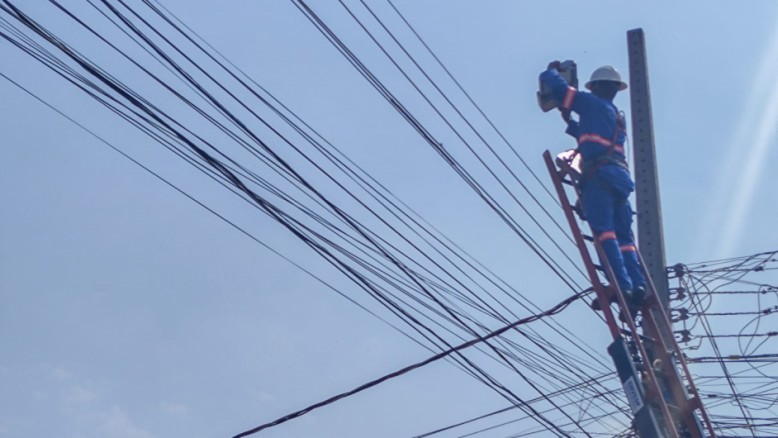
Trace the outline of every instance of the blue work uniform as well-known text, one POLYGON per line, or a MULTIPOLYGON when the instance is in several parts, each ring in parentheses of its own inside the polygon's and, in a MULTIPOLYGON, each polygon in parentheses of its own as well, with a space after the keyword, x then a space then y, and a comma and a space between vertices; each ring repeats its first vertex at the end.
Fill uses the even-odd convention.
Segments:
POLYGON ((636 188, 628 172, 623 145, 626 139, 626 127, 622 116, 613 102, 584 91, 580 91, 569 85, 556 69, 550 69, 540 74, 540 80, 551 90, 554 97, 560 103, 560 109, 572 111, 579 115, 579 122, 569 120, 567 133, 577 139, 579 152, 584 163, 583 173, 579 186, 581 190, 584 214, 602 247, 622 291, 630 291, 639 287, 645 288, 645 279, 641 271, 631 230, 633 212, 627 196, 636 188))

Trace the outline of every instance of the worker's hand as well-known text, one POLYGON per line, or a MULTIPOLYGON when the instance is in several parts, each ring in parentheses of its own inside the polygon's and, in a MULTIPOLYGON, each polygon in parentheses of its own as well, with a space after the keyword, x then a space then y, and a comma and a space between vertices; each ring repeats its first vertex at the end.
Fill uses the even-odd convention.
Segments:
POLYGON ((559 60, 555 60, 555 61, 550 62, 547 67, 548 70, 553 70, 551 69, 559 70, 561 67, 561 63, 559 60))
POLYGON ((571 122, 570 121, 571 116, 571 112, 570 110, 566 110, 560 109, 560 113, 563 120, 567 123, 571 122))

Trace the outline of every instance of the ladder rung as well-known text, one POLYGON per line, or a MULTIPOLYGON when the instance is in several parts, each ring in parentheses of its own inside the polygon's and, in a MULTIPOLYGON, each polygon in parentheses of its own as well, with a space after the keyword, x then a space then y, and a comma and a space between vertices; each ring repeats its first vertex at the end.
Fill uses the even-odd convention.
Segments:
MULTIPOLYGON (((608 325, 614 340, 608 347, 620 378, 635 385, 642 385, 643 390, 624 388, 628 398, 640 397, 651 408, 641 411, 642 419, 633 426, 640 432, 656 432, 667 432, 661 435, 677 435, 681 433, 702 437, 707 436, 694 411, 698 409, 710 436, 714 433, 702 402, 702 397, 695 386, 682 352, 674 339, 664 339, 664 331, 672 332, 672 327, 664 316, 664 309, 655 291, 651 291, 642 307, 643 327, 649 331, 650 336, 629 332, 609 318, 608 325), (646 351, 648 343, 653 345, 653 351, 646 351), (638 393, 631 396, 630 391, 638 393), (665 423, 663 430, 660 423, 665 423)), ((596 272, 591 269, 607 274, 607 259, 598 260, 601 264, 595 264, 591 256, 592 249, 582 242, 596 243, 597 236, 593 233, 589 236, 582 233, 579 222, 587 222, 581 204, 573 205, 575 195, 581 195, 575 186, 577 174, 557 159, 556 164, 549 151, 545 151, 544 158, 561 205, 567 217, 572 234, 580 245, 581 255, 591 277, 590 282, 600 293, 604 275, 596 272), (573 197, 569 197, 564 184, 575 188, 573 197)), ((623 302, 623 297, 619 297, 619 303, 623 302)), ((620 309, 625 313, 629 309, 620 309)))

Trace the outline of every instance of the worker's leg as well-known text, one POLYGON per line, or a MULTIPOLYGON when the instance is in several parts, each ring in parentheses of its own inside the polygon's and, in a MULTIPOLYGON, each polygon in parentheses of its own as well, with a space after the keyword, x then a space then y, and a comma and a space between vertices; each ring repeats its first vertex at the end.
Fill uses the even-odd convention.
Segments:
POLYGON ((584 212, 591 227, 601 245, 618 284, 623 292, 632 291, 632 282, 626 270, 615 232, 614 215, 617 204, 613 192, 595 176, 585 183, 582 189, 584 212))
MULTIPOLYGON (((624 199, 615 209, 614 220, 615 229, 625 267, 629 275, 635 290, 642 288, 644 291, 646 283, 639 261, 635 244, 631 228, 633 212, 628 199, 624 199)), ((634 297, 638 299, 642 299, 642 297, 634 297)))

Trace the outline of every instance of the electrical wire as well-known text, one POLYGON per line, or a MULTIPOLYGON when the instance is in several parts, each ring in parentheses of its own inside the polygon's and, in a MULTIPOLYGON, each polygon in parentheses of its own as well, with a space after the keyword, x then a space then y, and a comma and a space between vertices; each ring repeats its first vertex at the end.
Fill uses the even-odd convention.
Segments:
MULTIPOLYGON (((233 131, 209 114, 192 105, 189 106, 268 166, 276 171, 298 190, 303 192, 357 234, 351 235, 278 188, 189 129, 83 56, 22 13, 8 0, 2 10, 19 21, 64 53, 84 71, 85 75, 45 53, 25 38, 14 39, 13 32, 2 34, 4 38, 37 59, 145 133, 163 144, 178 156, 216 180, 281 224, 395 315, 408 324, 436 348, 445 348, 447 342, 410 312, 420 312, 407 302, 399 303, 398 296, 387 290, 394 287, 414 301, 419 297, 410 291, 422 292, 428 301, 415 301, 433 314, 431 318, 458 325, 465 333, 477 333, 469 324, 476 324, 481 331, 487 327, 454 303, 455 299, 498 320, 506 320, 506 316, 487 305, 480 304, 456 292, 457 284, 441 282, 442 278, 435 275, 429 277, 401 262, 399 258, 414 259, 400 253, 399 248, 393 246, 330 202, 255 134, 184 69, 107 1, 102 2, 118 19, 114 24, 123 24, 156 54, 157 61, 170 68, 238 131, 233 131), (248 184, 256 184, 272 195, 297 209, 338 237, 362 248, 370 253, 352 251, 313 228, 250 188, 248 184), (87 75, 99 80, 106 88, 89 79, 87 75), (381 257, 385 262, 381 266, 375 257, 381 257), (221 159, 206 151, 213 150, 221 159)), ((460 364, 481 376, 484 382, 520 405, 519 399, 472 362, 460 357, 460 364)), ((528 340, 558 363, 570 358, 569 354, 530 336, 528 340)), ((495 355, 509 366, 518 360, 522 350, 512 353, 496 345, 490 347, 495 355)), ((546 366, 541 362, 521 362, 540 371, 546 366)), ((516 343, 500 340, 505 347, 518 348, 516 343)), ((166 89, 181 100, 188 100, 172 89, 166 89)), ((135 14, 124 1, 122 5, 135 14)))
POLYGON ((304 415, 316 409, 326 406, 380 384, 386 381, 435 362, 452 354, 505 333, 519 326, 536 321, 559 312, 581 297, 577 294, 567 298, 545 312, 522 319, 488 334, 473 339, 469 341, 451 348, 436 355, 370 381, 353 389, 334 396, 264 424, 237 434, 232 438, 240 438, 249 436, 265 429, 279 425, 304 415))

